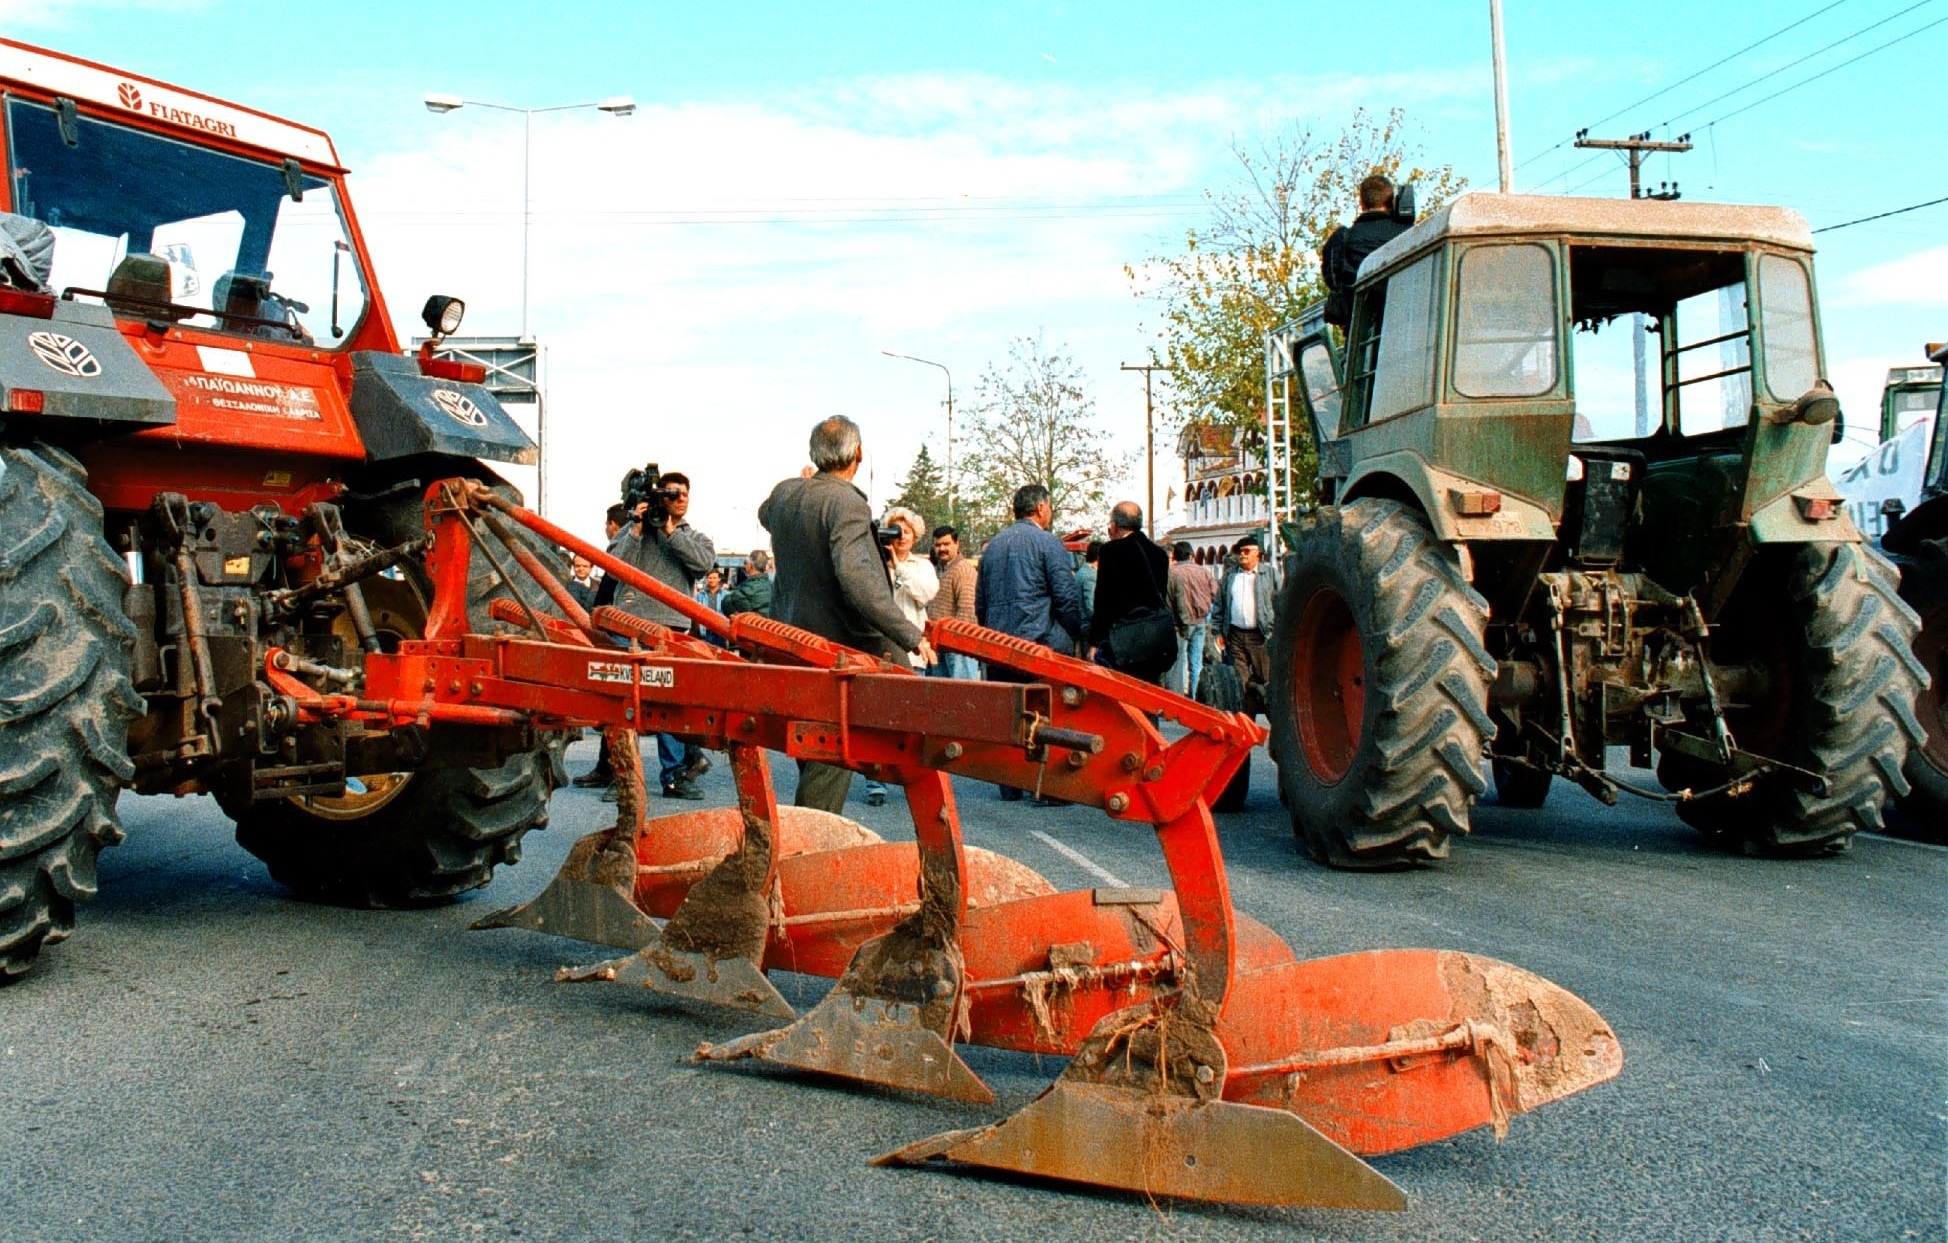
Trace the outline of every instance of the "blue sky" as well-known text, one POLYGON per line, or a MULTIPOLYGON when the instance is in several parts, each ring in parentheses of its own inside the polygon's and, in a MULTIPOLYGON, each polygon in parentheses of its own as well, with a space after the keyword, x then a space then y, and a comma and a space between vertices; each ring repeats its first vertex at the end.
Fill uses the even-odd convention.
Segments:
MULTIPOLYGON (((844 409, 865 426, 877 501, 926 435, 940 448, 940 373, 882 357, 885 348, 946 362, 962 396, 1017 332, 1069 346, 1088 372, 1099 415, 1132 451, 1142 444, 1142 383, 1116 365, 1140 360, 1150 338, 1121 267, 1168 251, 1202 216, 1195 196, 1229 178, 1229 144, 1297 124, 1334 134, 1355 106, 1403 106, 1425 153, 1492 189, 1495 172, 1486 3, 1294 4, 885 4, 318 6, 0 0, 8 34, 319 125, 334 134, 395 315, 409 316, 434 289, 468 297, 470 332, 512 332, 518 325, 520 120, 475 109, 436 118, 419 103, 428 90, 533 107, 631 93, 642 107, 633 119, 579 112, 536 121, 531 322, 550 350, 550 515, 588 529, 626 463, 653 457, 698 479, 696 519, 727 548, 752 545, 756 501, 803 459, 803 432, 817 416, 844 409)), ((1696 151, 1651 162, 1650 180, 1677 179, 1688 198, 1786 204, 1819 227, 1948 194, 1940 153, 1948 0, 1788 0, 1781 4, 1505 2, 1517 189, 1622 194, 1627 182, 1617 158, 1560 147, 1575 131, 1691 133, 1696 151), (1800 25, 1690 82, 1679 81, 1795 21, 1800 25)), ((1858 423, 1869 423, 1881 372, 1948 333, 1948 205, 1818 236, 1829 367, 1858 423)))

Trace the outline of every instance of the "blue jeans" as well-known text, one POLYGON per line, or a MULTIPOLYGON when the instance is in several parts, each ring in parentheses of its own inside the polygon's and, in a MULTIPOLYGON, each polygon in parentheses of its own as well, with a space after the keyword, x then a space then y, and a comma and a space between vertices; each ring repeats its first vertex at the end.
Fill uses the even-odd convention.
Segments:
POLYGON ((661 787, 666 789, 675 783, 689 759, 689 745, 683 740, 673 735, 656 733, 661 787))
POLYGON ((940 652, 938 663, 925 669, 926 676, 963 680, 983 680, 980 662, 969 654, 956 652, 940 652))
POLYGON ((1165 686, 1194 700, 1201 674, 1208 635, 1208 624, 1199 623, 1189 627, 1181 638, 1178 657, 1167 676, 1165 686))

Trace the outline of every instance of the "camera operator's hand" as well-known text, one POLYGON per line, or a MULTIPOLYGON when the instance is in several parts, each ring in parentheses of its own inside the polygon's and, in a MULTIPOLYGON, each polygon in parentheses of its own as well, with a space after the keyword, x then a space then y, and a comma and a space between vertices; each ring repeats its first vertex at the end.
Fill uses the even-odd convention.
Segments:
POLYGON ((914 654, 920 657, 926 666, 933 666, 939 664, 939 655, 927 640, 923 638, 914 654))
POLYGON ((643 523, 643 520, 648 508, 648 502, 639 502, 635 507, 633 511, 633 516, 635 524, 639 529, 639 534, 643 523))

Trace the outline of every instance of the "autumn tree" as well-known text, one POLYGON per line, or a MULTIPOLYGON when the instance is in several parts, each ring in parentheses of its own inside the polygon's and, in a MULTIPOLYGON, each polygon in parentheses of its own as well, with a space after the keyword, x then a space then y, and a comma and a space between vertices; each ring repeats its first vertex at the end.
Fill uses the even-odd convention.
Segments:
POLYGON ((900 492, 889 500, 889 506, 904 506, 916 512, 931 527, 951 522, 945 475, 932 458, 928 446, 923 444, 911 464, 904 480, 899 483, 900 492))
POLYGON ((990 362, 977 383, 968 410, 967 450, 957 488, 964 540, 973 547, 1013 521, 1012 494, 1024 484, 1039 483, 1049 487, 1058 527, 1097 521, 1106 509, 1109 486, 1129 468, 1129 456, 1112 451, 1109 433, 1100 426, 1079 365, 1065 349, 1047 347, 1039 335, 1014 338, 1005 361, 990 362))
POLYGON ((1264 336, 1325 295, 1317 254, 1332 231, 1355 215, 1358 183, 1374 171, 1413 185, 1422 212, 1445 202, 1466 185, 1449 164, 1426 168, 1406 142, 1403 111, 1394 108, 1381 118, 1360 109, 1335 140, 1303 126, 1267 138, 1254 149, 1234 144, 1237 178, 1225 189, 1205 191, 1212 210, 1207 226, 1187 232, 1182 252, 1126 268, 1138 297, 1155 302, 1160 314, 1153 359, 1172 362, 1170 420, 1203 419, 1244 428, 1261 425, 1265 401, 1264 336))

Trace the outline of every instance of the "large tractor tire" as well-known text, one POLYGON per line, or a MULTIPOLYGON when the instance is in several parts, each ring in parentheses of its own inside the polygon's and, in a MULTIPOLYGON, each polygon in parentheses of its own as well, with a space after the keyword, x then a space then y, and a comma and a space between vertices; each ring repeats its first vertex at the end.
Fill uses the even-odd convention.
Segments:
MULTIPOLYGON (((1228 712, 1241 712, 1245 710, 1243 684, 1236 670, 1227 663, 1206 663, 1200 673, 1196 696, 1197 703, 1228 712)), ((1247 753, 1244 762, 1212 803, 1212 811, 1219 813, 1233 813, 1243 810, 1249 797, 1251 755, 1247 753)))
MULTIPOLYGON (((266 863, 274 879, 305 899, 342 905, 379 908, 421 906, 448 900, 488 883, 496 866, 518 862, 522 836, 548 823, 548 798, 560 781, 554 756, 545 744, 492 768, 434 768, 421 771, 362 775, 350 782, 343 797, 298 797, 231 808, 240 845, 266 863)), ((416 572, 399 579, 368 579, 364 588, 378 629, 387 643, 419 636, 425 620, 427 585, 416 572)), ((421 528, 422 498, 407 492, 393 498, 375 515, 352 515, 371 524, 350 529, 383 543, 396 543, 421 528)), ((469 586, 469 623, 484 631, 492 629, 486 606, 506 589, 489 567, 476 557, 469 586)))
POLYGON ((128 581, 121 563, 103 537, 102 507, 86 489, 86 471, 74 458, 48 445, 0 445, 0 984, 26 974, 42 947, 65 939, 73 931, 76 904, 94 897, 98 853, 123 839, 115 806, 120 788, 133 775, 126 745, 128 725, 144 708, 129 679, 134 632, 123 608, 128 581))
MULTIPOLYGON (((1770 609, 1753 608, 1752 630, 1762 629, 1771 641, 1761 646, 1772 668, 1773 700, 1751 712, 1728 712, 1728 723, 1741 747, 1822 775, 1827 788, 1823 796, 1789 780, 1762 781, 1744 795, 1711 797, 1677 804, 1679 817, 1714 840, 1758 854, 1806 858, 1843 851, 1855 832, 1880 830, 1885 802, 1909 793, 1902 767, 1927 740, 1914 706, 1926 674, 1912 647, 1919 621, 1898 596, 1894 567, 1864 544, 1820 544, 1797 548, 1784 577, 1784 601, 1769 600, 1770 609)), ((1724 771, 1669 753, 1660 758, 1659 779, 1669 788, 1708 788, 1726 780, 1724 771)))
POLYGON ((1915 712, 1927 736, 1924 743, 1913 748, 1904 771, 1911 790, 1899 803, 1912 832, 1935 842, 1948 841, 1948 537, 1923 543, 1915 559, 1902 566, 1901 596, 1920 617, 1921 629, 1913 641, 1913 651, 1930 676, 1930 685, 1916 699, 1915 712))
POLYGON ((1470 803, 1486 789, 1480 761, 1496 730, 1487 710, 1488 688, 1497 665, 1482 643, 1489 608, 1417 512, 1393 501, 1369 498, 1315 511, 1301 524, 1283 585, 1274 634, 1270 712, 1282 797, 1292 816, 1295 835, 1317 862, 1348 869, 1400 868, 1447 857, 1450 836, 1467 832, 1470 803))

